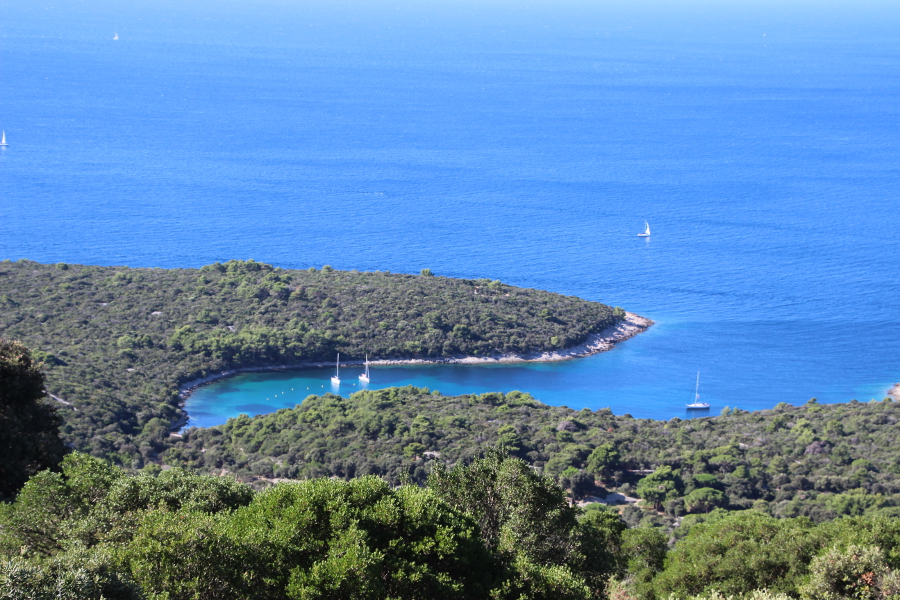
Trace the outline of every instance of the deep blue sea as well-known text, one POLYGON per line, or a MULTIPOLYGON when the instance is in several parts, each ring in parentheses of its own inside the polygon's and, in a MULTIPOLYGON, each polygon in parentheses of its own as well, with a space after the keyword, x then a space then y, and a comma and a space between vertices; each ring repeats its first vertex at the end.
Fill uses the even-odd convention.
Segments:
MULTIPOLYGON (((598 408, 650 418, 682 416, 699 370, 702 395, 716 414, 725 405, 755 410, 788 403, 881 399, 900 375, 900 18, 893 2, 708 1, 704 0, 550 1, 156 0, 0 0, 0 122, 10 146, 0 149, 0 258, 111 265, 189 267, 247 257, 281 266, 417 272, 426 267, 443 276, 497 279, 621 306, 657 321, 656 327, 611 352, 565 363, 514 366, 389 368, 373 371, 373 386, 413 384, 452 393, 521 389, 550 404, 598 408), (652 238, 636 238, 647 220, 652 238)), ((237 412, 266 412, 327 388, 327 371, 248 376, 205 387, 189 405, 196 424, 218 423, 237 412)))

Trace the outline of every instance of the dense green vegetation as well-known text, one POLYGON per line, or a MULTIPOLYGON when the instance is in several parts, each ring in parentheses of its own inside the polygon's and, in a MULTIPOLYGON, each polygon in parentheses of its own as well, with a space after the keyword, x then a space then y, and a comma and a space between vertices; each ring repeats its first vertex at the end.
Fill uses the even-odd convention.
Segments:
POLYGON ((60 420, 53 406, 48 404, 45 397, 43 377, 37 364, 23 345, 0 339, 0 458, 0 501, 12 498, 30 477, 39 471, 56 466, 67 449, 59 437, 60 420))
POLYGON ((895 517, 894 497, 874 490, 893 490, 891 447, 896 422, 893 402, 827 406, 779 407, 768 415, 731 411, 719 418, 662 423, 543 406, 521 392, 447 398, 412 388, 360 392, 347 401, 336 396, 312 397, 302 406, 257 419, 242 418, 244 427, 192 431, 170 455, 210 455, 200 444, 211 439, 237 452, 280 435, 326 440, 321 457, 361 441, 342 414, 353 413, 366 428, 372 459, 402 450, 407 460, 394 473, 406 482, 393 487, 382 477, 321 477, 280 483, 257 490, 228 476, 200 475, 177 468, 152 466, 136 476, 88 454, 70 453, 57 465, 62 450, 53 407, 41 403, 42 375, 21 343, 0 344, 0 431, 13 437, 0 485, 16 487, 30 474, 13 502, 0 502, 0 600, 413 599, 568 600, 727 600, 900 600, 900 521, 895 517), (765 434, 790 450, 790 438, 778 437, 784 430, 810 444, 787 455, 813 486, 781 502, 739 496, 741 480, 757 493, 789 491, 802 481, 784 476, 776 453, 766 469, 760 459, 770 453, 765 434), (571 506, 562 488, 538 470, 559 471, 558 478, 580 496, 611 480, 626 492, 634 481, 644 507, 571 506), (663 505, 668 513, 688 511, 670 538, 659 525, 663 505), (861 485, 851 492, 815 491, 839 476, 861 485), (665 463, 648 472, 628 470, 652 452, 665 463), (815 517, 773 518, 791 504, 815 517), (870 458, 849 462, 850 475, 840 471, 859 449, 871 450, 870 458), (266 433, 262 424, 278 415, 283 429, 266 433), (429 446, 455 457, 452 469, 429 446), (430 471, 419 486, 410 481, 428 466, 430 471), (439 420, 412 411, 431 407, 439 420), (732 437, 727 445, 711 448, 724 434, 732 437), (481 454, 472 443, 496 443, 481 454), (562 415, 556 427, 539 425, 562 415), (828 460, 802 461, 828 452, 828 460), (542 464, 529 465, 510 451, 542 464), (744 505, 752 500, 751 510, 728 511, 744 505), (334 431, 324 418, 342 422, 334 431), (34 472, 42 463, 58 469, 34 472), (460 413, 471 421, 452 421, 460 413), (35 424, 34 413, 47 419, 35 424))
POLYGON ((374 474, 396 483, 406 476, 423 483, 435 463, 466 463, 493 445, 502 446, 562 484, 576 497, 616 490, 645 499, 643 510, 630 505, 623 515, 630 525, 644 524, 670 528, 683 516, 688 526, 716 507, 732 510, 753 508, 778 517, 806 516, 819 523, 842 515, 900 515, 900 455, 896 447, 900 404, 891 401, 821 405, 813 401, 798 407, 783 404, 771 410, 757 412, 733 411, 718 417, 663 422, 614 415, 608 410, 592 411, 546 406, 519 392, 447 397, 410 387, 357 392, 346 399, 333 395, 311 396, 297 407, 255 417, 240 416, 219 427, 189 430, 163 457, 167 463, 211 473, 229 472, 249 481, 254 478, 353 477, 374 474))
POLYGON ((432 485, 391 488, 381 478, 367 477, 346 482, 324 478, 280 485, 258 493, 229 478, 202 477, 179 470, 133 476, 85 454, 71 454, 64 461, 62 473, 42 472, 31 479, 13 504, 0 505, 0 591, 2 598, 41 598, 266 599, 414 599, 584 599, 601 597, 608 578, 618 572, 616 553, 622 542, 624 527, 614 514, 598 514, 578 520, 579 510, 568 506, 560 489, 519 461, 495 452, 473 464, 436 474, 432 485))
POLYGON ((664 566, 647 584, 636 586, 640 596, 654 598, 682 597, 717 592, 738 597, 752 590, 764 589, 777 593, 816 600, 900 597, 900 521, 895 518, 844 518, 817 525, 805 518, 777 519, 752 511, 721 516, 703 525, 697 525, 666 557, 664 566))
POLYGON ((61 473, 45 471, 32 477, 12 504, 0 503, 0 599, 71 600, 365 599, 589 600, 739 599, 756 600, 896 600, 900 595, 900 520, 886 516, 844 517, 817 525, 805 517, 777 519, 756 510, 712 513, 670 548, 657 527, 628 528, 615 512, 569 507, 560 488, 521 461, 494 450, 468 464, 436 468, 424 487, 405 485, 393 488, 380 478, 368 476, 347 481, 325 478, 278 484, 259 492, 228 477, 199 476, 176 468, 154 474, 129 475, 99 459, 76 453, 65 457, 61 473))
POLYGON ((330 359, 337 350, 354 358, 365 352, 380 358, 547 350, 578 343, 591 332, 615 323, 622 312, 594 303, 487 282, 335 271, 284 271, 249 261, 175 271, 0 262, 0 333, 39 348, 31 354, 18 342, 0 341, 0 501, 0 525, 0 599, 211 599, 415 598, 693 600, 900 600, 900 454, 895 450, 900 406, 894 402, 786 405, 754 413, 727 409, 720 417, 662 422, 541 404, 521 391, 450 397, 411 387, 311 397, 292 409, 171 436, 171 423, 181 417, 176 390, 183 381, 226 368, 330 359), (613 491, 641 498, 617 508, 591 502, 581 509, 566 502, 613 491), (58 427, 73 444, 143 473, 136 475, 85 453, 66 454, 58 427))
POLYGON ((59 264, 47 265, 25 260, 0 262, 0 337, 22 340, 45 365, 48 392, 70 404, 60 404, 64 439, 79 449, 138 469, 168 447, 170 427, 185 415, 179 406, 178 387, 186 381, 228 368, 333 360, 337 351, 348 359, 430 357, 552 350, 576 345, 623 317, 622 309, 542 291, 522 289, 487 280, 465 280, 436 277, 426 270, 418 276, 373 272, 339 272, 328 267, 306 271, 286 270, 251 261, 234 261, 192 269, 140 269, 59 264))

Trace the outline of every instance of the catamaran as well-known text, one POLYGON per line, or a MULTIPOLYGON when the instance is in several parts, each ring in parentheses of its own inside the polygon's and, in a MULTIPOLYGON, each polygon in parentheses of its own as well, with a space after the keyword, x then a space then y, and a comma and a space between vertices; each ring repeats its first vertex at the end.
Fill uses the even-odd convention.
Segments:
POLYGON ((637 234, 638 237, 650 237, 651 233, 649 224, 646 220, 645 223, 646 227, 644 232, 642 233, 637 234))
POLYGON ((705 403, 700 401, 699 390, 699 373, 698 371, 694 397, 694 402, 686 405, 687 409, 707 409, 710 407, 709 403, 705 403))
POLYGON ((366 353, 365 364, 365 372, 359 375, 359 380, 366 384, 370 382, 369 370, 369 366, 368 359, 366 353))
POLYGON ((331 383, 335 385, 340 385, 341 381, 340 377, 339 376, 339 358, 340 356, 338 352, 337 356, 336 365, 336 371, 335 375, 331 377, 331 383))
POLYGON ((4 147, 8 146, 7 141, 6 142, 5 130, 3 130, 2 133, 2 138, 0 138, 0 147, 4 147))

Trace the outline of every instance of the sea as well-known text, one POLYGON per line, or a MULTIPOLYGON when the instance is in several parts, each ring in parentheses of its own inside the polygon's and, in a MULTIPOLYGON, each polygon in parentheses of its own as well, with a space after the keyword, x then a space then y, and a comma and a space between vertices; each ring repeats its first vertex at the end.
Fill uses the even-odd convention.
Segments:
MULTIPOLYGON (((658 419, 687 418, 696 383, 713 416, 726 407, 760 411, 780 403, 880 401, 900 376, 900 10, 887 1, 701 0, 177 0, 0 0, 0 123, 9 145, 0 149, 0 259, 174 268, 250 258, 286 268, 322 267, 416 273, 428 267, 438 276, 494 279, 616 305, 656 321, 652 329, 603 354, 559 363, 373 368, 371 388, 412 384, 449 394, 521 390, 546 403, 658 419), (639 238, 648 222, 653 235, 639 238)), ((330 390, 331 369, 246 374, 202 387, 187 404, 194 425, 214 425, 240 413, 266 413, 330 390)), ((348 366, 338 393, 348 395, 362 386, 348 366)))

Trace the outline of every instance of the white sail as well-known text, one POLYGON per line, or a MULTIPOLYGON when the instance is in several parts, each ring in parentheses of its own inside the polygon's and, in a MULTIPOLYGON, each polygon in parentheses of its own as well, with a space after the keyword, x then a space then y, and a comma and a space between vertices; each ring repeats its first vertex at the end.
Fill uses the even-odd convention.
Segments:
POLYGON ((117 32, 115 32, 113 40, 118 40, 119 38, 117 32))
POLYGON ((364 374, 359 375, 359 380, 367 384, 370 380, 369 371, 369 366, 368 359, 366 353, 365 364, 365 370, 364 374))
POLYGON ((5 132, 5 131, 4 129, 2 132, 2 138, 0 138, 0 146, 8 146, 6 139, 5 132))
POLYGON ((697 377, 694 396, 694 401, 691 403, 686 405, 688 409, 705 409, 710 407, 709 403, 705 403, 700 401, 699 388, 699 377, 700 373, 698 371, 697 377))
POLYGON ((332 384, 338 385, 342 382, 341 381, 339 374, 339 358, 340 356, 338 352, 337 356, 336 365, 336 371, 335 375, 331 377, 331 380, 332 384))
POLYGON ((646 227, 644 232, 638 234, 638 237, 650 237, 651 233, 650 232, 650 228, 649 224, 646 220, 645 225, 646 227))

